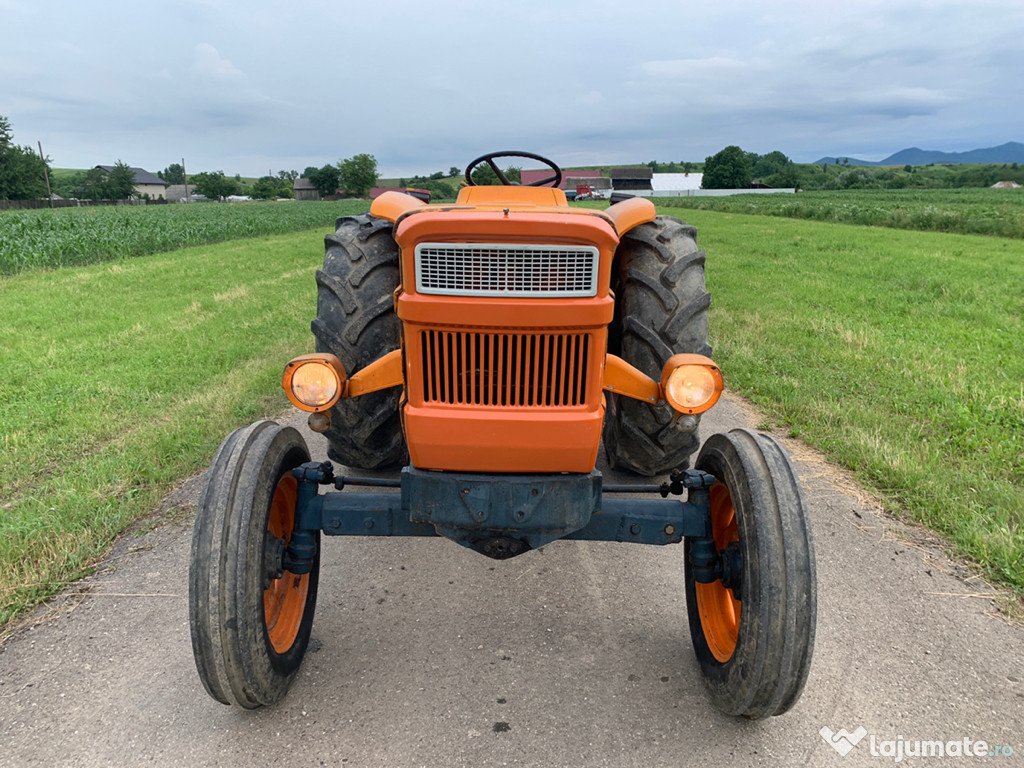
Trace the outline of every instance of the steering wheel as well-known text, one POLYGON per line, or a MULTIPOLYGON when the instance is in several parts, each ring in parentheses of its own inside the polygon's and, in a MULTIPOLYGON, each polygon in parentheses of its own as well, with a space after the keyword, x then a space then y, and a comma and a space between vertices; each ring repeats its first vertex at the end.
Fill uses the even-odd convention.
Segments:
POLYGON ((554 174, 531 183, 527 186, 546 186, 557 187, 561 184, 563 176, 561 169, 551 160, 536 154, 520 151, 504 151, 488 153, 470 162, 466 169, 465 176, 467 185, 472 186, 476 185, 471 176, 472 172, 481 164, 486 163, 496 174, 502 185, 510 186, 518 184, 509 180, 495 162, 495 158, 508 157, 520 157, 540 161, 552 169, 554 174))

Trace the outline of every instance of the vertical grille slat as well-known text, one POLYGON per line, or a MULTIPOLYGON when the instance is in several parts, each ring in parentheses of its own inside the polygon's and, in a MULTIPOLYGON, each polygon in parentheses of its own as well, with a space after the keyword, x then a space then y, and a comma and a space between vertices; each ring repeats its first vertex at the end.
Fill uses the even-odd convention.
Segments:
POLYGON ((465 405, 496 407, 570 407, 585 405, 587 396, 587 367, 589 363, 589 333, 555 333, 522 334, 484 333, 429 329, 421 331, 422 385, 424 402, 434 404, 465 405))

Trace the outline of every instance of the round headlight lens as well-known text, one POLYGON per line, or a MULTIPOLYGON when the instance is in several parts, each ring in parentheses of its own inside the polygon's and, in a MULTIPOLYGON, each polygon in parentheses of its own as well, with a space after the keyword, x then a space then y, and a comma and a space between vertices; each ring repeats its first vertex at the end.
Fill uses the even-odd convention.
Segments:
POLYGON ((673 409, 682 414, 696 415, 708 410, 717 402, 724 388, 724 382, 720 371, 710 358, 694 354, 679 354, 671 357, 664 365, 661 381, 661 394, 673 409))
POLYGON ((696 409, 703 405, 714 396, 716 387, 714 378, 711 372, 707 367, 696 365, 684 365, 675 369, 669 376, 666 392, 666 396, 674 402, 685 409, 696 409))
POLYGON ((312 407, 320 407, 337 399, 340 388, 340 382, 336 373, 332 367, 322 362, 312 361, 304 364, 297 368, 292 375, 291 382, 291 388, 295 398, 305 405, 312 407))

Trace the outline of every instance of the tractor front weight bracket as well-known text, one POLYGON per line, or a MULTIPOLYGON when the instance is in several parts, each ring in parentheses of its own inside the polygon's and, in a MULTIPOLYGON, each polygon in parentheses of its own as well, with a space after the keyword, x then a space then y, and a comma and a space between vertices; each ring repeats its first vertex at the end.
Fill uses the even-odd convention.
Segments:
POLYGON ((296 574, 309 572, 316 554, 316 531, 329 535, 387 536, 444 536, 490 557, 504 560, 559 539, 626 542, 661 545, 681 542, 684 537, 692 538, 702 558, 699 581, 731 569, 713 547, 708 489, 717 479, 696 469, 672 473, 669 483, 659 485, 604 485, 601 473, 528 475, 433 472, 406 467, 397 481, 371 478, 335 477, 330 462, 309 462, 292 471, 298 482, 295 528, 282 558, 286 569, 296 574), (397 491, 319 493, 319 485, 390 487, 397 491), (658 498, 606 498, 604 492, 617 494, 686 495, 686 499, 658 498))

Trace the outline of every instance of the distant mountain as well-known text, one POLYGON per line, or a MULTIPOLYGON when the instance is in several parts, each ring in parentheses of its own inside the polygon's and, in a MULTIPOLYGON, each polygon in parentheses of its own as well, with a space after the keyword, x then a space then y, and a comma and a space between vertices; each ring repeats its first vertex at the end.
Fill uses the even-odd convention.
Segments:
POLYGON ((878 166, 883 165, 883 162, 878 162, 862 160, 857 158, 849 157, 837 157, 827 156, 815 161, 814 165, 820 165, 824 164, 833 165, 837 163, 842 164, 846 164, 850 166, 878 166))
MULTIPOLYGON (((938 164, 983 164, 1024 163, 1024 143, 1008 142, 997 147, 985 148, 962 152, 946 152, 920 149, 915 147, 901 150, 878 162, 861 160, 856 158, 838 158, 840 163, 847 161, 847 165, 870 166, 919 165, 938 164)), ((814 164, 835 164, 837 157, 823 157, 814 164)))

